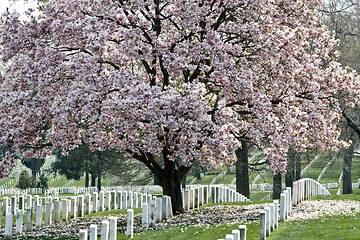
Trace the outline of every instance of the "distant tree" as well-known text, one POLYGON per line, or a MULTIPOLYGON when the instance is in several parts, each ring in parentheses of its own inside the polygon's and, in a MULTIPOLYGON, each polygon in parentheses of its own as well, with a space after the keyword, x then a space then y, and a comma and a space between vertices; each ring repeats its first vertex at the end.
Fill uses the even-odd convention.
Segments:
POLYGON ((42 173, 39 177, 39 179, 37 183, 37 187, 42 189, 43 191, 48 189, 48 178, 43 174, 42 173))
MULTIPOLYGON (((359 72, 360 70, 360 8, 359 1, 351 0, 329 0, 324 2, 320 10, 323 16, 322 22, 329 28, 329 30, 335 32, 335 37, 340 40, 340 44, 338 45, 338 49, 341 53, 338 61, 344 65, 347 65, 359 72)), ((343 194, 352 194, 351 168, 354 149, 355 145, 360 134, 359 126, 360 126, 360 108, 348 108, 344 101, 341 101, 342 115, 342 138, 348 141, 353 140, 348 149, 343 149, 342 153, 344 154, 343 173, 343 194), (359 136, 357 137, 353 136, 354 131, 359 136)))
POLYGON ((85 171, 86 163, 89 159, 89 152, 87 147, 85 146, 79 146, 78 148, 71 150, 66 154, 68 155, 63 155, 61 150, 57 151, 55 156, 57 156, 55 160, 52 164, 52 168, 57 172, 62 175, 64 175, 69 179, 79 180, 83 175, 85 171))
POLYGON ((128 154, 123 152, 121 153, 114 150, 98 151, 91 151, 87 145, 82 145, 77 148, 69 151, 65 156, 60 150, 56 154, 56 160, 53 162, 52 167, 57 173, 64 175, 69 179, 79 180, 85 173, 85 187, 89 186, 90 174, 91 176, 91 186, 95 186, 96 178, 98 179, 97 184, 99 189, 101 189, 101 179, 104 174, 110 174, 117 177, 118 183, 126 183, 131 181, 132 177, 138 173, 140 163, 133 161, 133 158, 128 154))
POLYGON ((36 178, 32 176, 27 172, 29 171, 24 170, 20 173, 19 180, 17 186, 18 188, 23 189, 32 188, 36 187, 36 178))
POLYGON ((40 170, 40 169, 45 162, 45 159, 43 158, 32 158, 28 159, 24 159, 22 163, 31 170, 33 176, 36 176, 41 173, 40 170))

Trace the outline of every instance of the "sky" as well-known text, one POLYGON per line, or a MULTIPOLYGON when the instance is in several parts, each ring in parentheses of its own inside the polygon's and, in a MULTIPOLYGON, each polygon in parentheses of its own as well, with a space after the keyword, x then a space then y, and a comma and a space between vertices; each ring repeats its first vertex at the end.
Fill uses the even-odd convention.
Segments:
POLYGON ((0 0, 0 13, 3 13, 8 8, 11 10, 15 10, 20 13, 24 13, 28 8, 32 8, 36 9, 36 0, 26 0, 28 1, 20 0, 15 1, 7 0, 0 0))

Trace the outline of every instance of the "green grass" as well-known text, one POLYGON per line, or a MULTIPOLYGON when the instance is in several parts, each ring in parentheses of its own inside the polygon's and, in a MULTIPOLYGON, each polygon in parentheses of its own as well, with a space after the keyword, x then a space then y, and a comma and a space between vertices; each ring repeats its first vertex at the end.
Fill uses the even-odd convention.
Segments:
POLYGON ((271 235, 266 239, 273 240, 281 239, 294 240, 299 239, 303 240, 324 239, 349 240, 359 239, 360 219, 360 214, 358 214, 354 216, 325 216, 320 219, 316 219, 293 221, 283 222, 280 224, 278 229, 271 233, 271 235))
MULTIPOLYGON (((231 234, 232 230, 237 230, 240 224, 227 224, 225 225, 214 225, 183 227, 177 227, 158 230, 150 230, 145 232, 139 233, 135 233, 133 239, 137 240, 138 239, 152 240, 157 239, 162 239, 171 240, 182 239, 186 240, 191 239, 203 240, 216 239, 224 239, 227 234, 231 234)), ((250 222, 244 224, 247 225, 247 239, 258 239, 259 227, 259 222, 250 222)), ((125 234, 118 234, 118 239, 126 239, 125 234)))
MULTIPOLYGON (((214 178, 220 173, 226 169, 225 167, 221 167, 223 168, 218 168, 210 170, 207 174, 202 177, 201 180, 197 179, 194 183, 195 184, 207 185, 210 184, 213 179, 214 178)), ((186 184, 190 184, 190 181, 194 179, 192 178, 195 176, 189 175, 186 180, 186 184)))
MULTIPOLYGON (((216 177, 217 173, 216 175, 214 174, 209 175, 211 174, 207 175, 205 175, 200 179, 202 180, 197 179, 194 183, 195 184, 207 185, 210 184, 214 177, 216 177)), ((187 184, 188 184, 191 182, 189 181, 187 184)))
MULTIPOLYGON (((270 199, 272 199, 272 192, 251 192, 250 194, 250 198, 251 202, 256 203, 260 203, 260 199, 261 200, 269 195, 270 195, 270 199)), ((262 201, 261 203, 263 203, 262 201)))
POLYGON ((217 180, 215 183, 216 184, 231 184, 232 181, 235 176, 235 174, 227 174, 217 180))
POLYGON ((360 169, 360 156, 354 156, 352 163, 352 182, 355 183, 353 182, 358 182, 358 179, 360 179, 360 171, 357 170, 360 169))
POLYGON ((55 188, 59 187, 63 187, 66 183, 70 181, 71 180, 65 179, 67 178, 62 178, 62 179, 54 181, 53 183, 49 184, 49 187, 55 188))
MULTIPOLYGON (((339 182, 339 178, 341 174, 342 170, 342 161, 338 161, 340 160, 336 161, 327 169, 325 173, 322 177, 320 181, 320 183, 339 182)), ((314 179, 317 180, 317 178, 314 179)))
POLYGON ((331 196, 324 196, 320 195, 311 197, 309 200, 353 200, 360 201, 360 189, 353 189, 353 194, 346 194, 336 195, 336 193, 337 189, 330 189, 331 196))

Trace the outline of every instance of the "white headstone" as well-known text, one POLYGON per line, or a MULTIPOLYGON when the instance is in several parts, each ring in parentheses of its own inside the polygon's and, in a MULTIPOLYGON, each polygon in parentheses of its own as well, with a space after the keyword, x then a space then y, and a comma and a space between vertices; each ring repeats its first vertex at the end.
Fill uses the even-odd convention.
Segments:
POLYGON ((156 223, 160 223, 162 220, 162 198, 158 198, 160 197, 156 198, 155 203, 155 221, 156 223))
POLYGON ((23 221, 23 211, 22 209, 18 209, 17 211, 16 218, 16 234, 20 234, 22 233, 23 221))
POLYGON ((190 190, 190 200, 189 209, 194 209, 195 205, 195 195, 194 190, 192 187, 190 190))
POLYGON ((109 240, 116 240, 117 238, 117 217, 109 217, 110 224, 109 233, 109 240))
POLYGON ((23 203, 25 203, 24 199, 24 195, 20 195, 19 198, 19 202, 18 200, 19 204, 18 209, 24 210, 25 208, 25 204, 23 203))
POLYGON ((54 203, 54 223, 59 223, 60 221, 60 202, 59 200, 55 200, 54 203))
POLYGON ((45 221, 45 225, 48 225, 52 223, 52 202, 48 201, 46 204, 46 212, 45 221))
POLYGON ((87 240, 88 238, 88 231, 85 229, 81 229, 79 232, 79 240, 87 240))
POLYGON ((62 218, 63 221, 67 221, 68 217, 68 200, 66 199, 62 199, 61 202, 62 218))
POLYGON ((76 218, 77 214, 76 215, 77 211, 77 197, 71 197, 71 207, 70 218, 76 218))
POLYGON ((122 207, 122 191, 117 191, 117 198, 118 208, 121 209, 122 209, 123 205, 122 207))
POLYGON ((232 230, 233 239, 236 240, 240 240, 240 231, 238 230, 232 230))
POLYGON ((168 212, 167 214, 168 208, 168 200, 167 196, 163 195, 165 196, 162 196, 162 219, 166 219, 168 216, 168 212))
POLYGON ((268 207, 264 207, 264 209, 266 213, 266 236, 269 237, 270 235, 270 231, 271 233, 270 228, 270 223, 271 225, 270 218, 270 208, 268 207))
POLYGON ((78 198, 77 211, 78 209, 77 213, 78 211, 78 217, 83 217, 84 215, 84 199, 83 195, 79 195, 78 198))
POLYGON ((225 240, 234 240, 234 236, 231 234, 226 234, 225 240))
POLYGON ((26 210, 26 231, 28 232, 32 231, 33 227, 33 221, 32 216, 33 212, 32 211, 32 207, 28 207, 26 210))
POLYGON ((184 209, 185 211, 189 211, 190 207, 190 190, 186 189, 184 192, 184 209))
POLYGON ((239 226, 240 236, 240 240, 246 240, 246 225, 241 225, 239 226))
POLYGON ((27 198, 26 205, 27 209, 28 207, 32 207, 32 195, 28 195, 27 198))
POLYGON ((92 207, 92 212, 95 213, 97 212, 98 206, 98 194, 97 192, 93 192, 92 207))
POLYGON ((123 191, 122 195, 123 199, 122 197, 122 203, 123 205, 122 204, 122 209, 127 209, 128 207, 128 201, 127 192, 125 191, 123 191))
POLYGON ((271 204, 269 205, 270 211, 270 231, 274 231, 275 227, 275 222, 274 224, 275 220, 274 218, 275 216, 275 208, 273 204, 271 204))
POLYGON ((194 208, 199 208, 199 188, 195 187, 197 188, 194 188, 194 208))
POLYGON ((84 210, 85 214, 90 214, 91 212, 91 194, 87 193, 89 194, 85 194, 85 203, 84 210))
POLYGON ((11 237, 12 233, 13 216, 13 215, 10 210, 9 213, 8 211, 6 215, 5 226, 5 234, 4 232, 5 237, 11 237))
POLYGON ((128 202, 128 208, 133 208, 134 207, 133 204, 133 193, 134 192, 130 191, 128 193, 128 199, 129 197, 128 202))
POLYGON ((274 227, 275 229, 278 228, 279 212, 278 213, 279 209, 279 204, 278 200, 274 200, 273 202, 274 206, 274 227))
POLYGON ((38 204, 37 206, 36 204, 36 227, 40 228, 42 225, 42 216, 43 214, 42 209, 42 205, 38 204))
POLYGON ((150 200, 149 207, 149 227, 154 227, 155 225, 155 202, 154 200, 150 200))
POLYGON ((89 240, 97 240, 97 225, 93 224, 91 224, 90 227, 90 233, 89 240))
POLYGON ((109 232, 109 222, 108 220, 104 220, 102 221, 101 232, 101 240, 108 240, 109 232))
POLYGON ((292 207, 291 194, 292 190, 291 192, 291 187, 288 187, 286 188, 287 192, 287 216, 290 216, 292 211, 292 207))
POLYGON ((8 209, 9 204, 9 200, 8 197, 4 197, 3 200, 3 206, 2 213, 3 211, 3 216, 6 216, 8 209))
POLYGON ((259 239, 262 240, 266 240, 266 213, 265 211, 261 211, 260 214, 260 224, 259 239))
POLYGON ((143 203, 142 208, 142 227, 143 231, 146 231, 148 228, 149 223, 148 219, 149 221, 148 207, 148 203, 143 203))
POLYGON ((99 211, 103 211, 105 210, 104 205, 104 193, 105 192, 101 191, 99 193, 99 211))
POLYGON ((133 234, 134 218, 134 213, 133 209, 128 209, 127 212, 127 225, 126 234, 126 238, 133 238, 133 234))
POLYGON ((282 221, 286 220, 286 203, 287 205, 286 195, 285 193, 281 193, 280 198, 280 221, 282 221))
POLYGON ((111 209, 116 209, 118 208, 116 198, 116 191, 112 191, 110 192, 111 198, 111 202, 110 206, 111 204, 111 209))
POLYGON ((17 205, 17 200, 16 196, 12 196, 11 199, 11 213, 14 215, 16 215, 17 205))
POLYGON ((110 210, 111 198, 110 192, 108 191, 106 191, 105 194, 105 208, 106 210, 110 210))

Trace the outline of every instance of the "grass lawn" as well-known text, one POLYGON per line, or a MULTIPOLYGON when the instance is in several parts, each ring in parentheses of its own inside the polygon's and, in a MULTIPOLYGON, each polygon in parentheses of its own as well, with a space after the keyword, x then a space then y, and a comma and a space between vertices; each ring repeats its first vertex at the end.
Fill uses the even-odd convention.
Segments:
POLYGON ((355 216, 330 216, 324 217, 320 219, 316 219, 293 221, 286 222, 280 223, 279 228, 270 234, 272 235, 266 239, 273 240, 282 239, 291 240, 299 239, 304 240, 325 239, 348 240, 352 240, 359 239, 360 237, 359 233, 360 229, 360 215, 358 214, 355 216))

